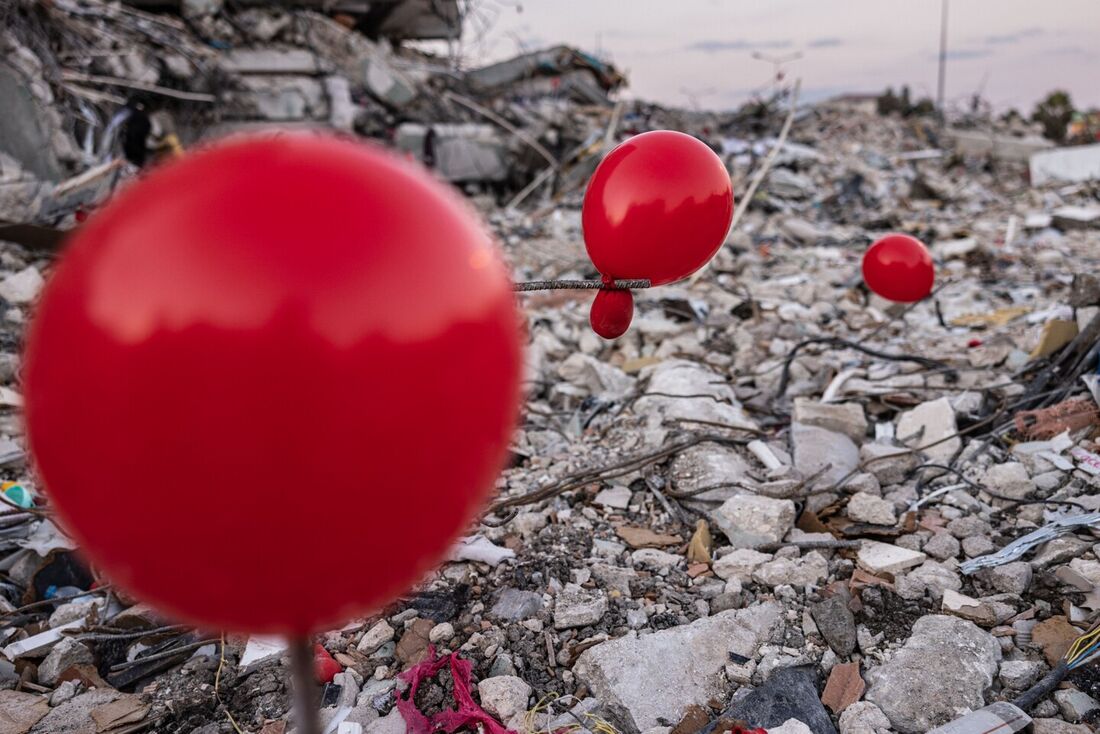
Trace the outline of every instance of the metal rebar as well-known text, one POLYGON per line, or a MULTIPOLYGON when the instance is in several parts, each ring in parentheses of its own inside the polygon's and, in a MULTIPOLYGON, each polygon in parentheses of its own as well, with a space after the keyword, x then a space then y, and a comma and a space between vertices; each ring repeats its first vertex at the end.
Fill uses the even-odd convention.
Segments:
POLYGON ((513 284, 513 291, 522 292, 546 290, 573 289, 598 289, 621 290, 651 288, 651 280, 645 279, 615 280, 609 285, 598 279, 592 280, 550 280, 522 282, 513 284))
POLYGON ((302 734, 322 734, 318 711, 318 687, 315 680, 312 643, 308 637, 303 636, 290 641, 290 657, 296 714, 297 730, 302 734))

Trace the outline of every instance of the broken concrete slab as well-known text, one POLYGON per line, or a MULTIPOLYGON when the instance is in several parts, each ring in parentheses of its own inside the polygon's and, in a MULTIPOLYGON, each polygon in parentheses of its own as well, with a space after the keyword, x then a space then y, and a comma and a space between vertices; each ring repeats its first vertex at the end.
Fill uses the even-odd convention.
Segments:
POLYGON ((773 628, 780 620, 781 608, 775 603, 764 603, 748 609, 728 611, 681 626, 642 636, 632 631, 623 637, 599 644, 581 654, 573 670, 578 680, 587 685, 594 695, 602 701, 621 706, 628 714, 637 731, 644 731, 659 724, 659 720, 678 721, 688 705, 704 705, 713 698, 724 699, 728 693, 723 673, 732 653, 743 658, 754 658, 759 645, 769 637, 773 628))
POLYGON ((862 443, 866 436, 868 425, 862 405, 858 403, 823 403, 803 398, 795 398, 792 422, 821 428, 848 436, 856 444, 862 443))
POLYGON ((735 548, 752 548, 781 542, 794 523, 796 513, 793 501, 746 494, 741 494, 731 498, 711 513, 711 518, 718 528, 735 548))
POLYGON ((902 414, 897 423, 896 434, 901 442, 910 448, 919 449, 934 462, 944 463, 949 462, 961 445, 960 439, 954 436, 957 432, 955 412, 949 400, 945 397, 923 403, 902 414))

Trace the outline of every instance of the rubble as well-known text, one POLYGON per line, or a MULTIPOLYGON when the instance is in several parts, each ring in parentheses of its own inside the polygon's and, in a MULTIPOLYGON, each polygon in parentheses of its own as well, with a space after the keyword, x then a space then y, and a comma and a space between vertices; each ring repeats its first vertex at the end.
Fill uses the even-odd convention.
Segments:
MULTIPOLYGON (((635 292, 636 320, 623 338, 605 343, 587 328, 589 293, 524 294, 529 365, 522 420, 492 510, 440 567, 391 606, 317 638, 344 670, 332 679, 326 715, 351 700, 346 725, 374 734, 405 731, 398 677, 437 653, 456 653, 471 666, 472 696, 499 725, 526 734, 581 725, 589 731, 672 731, 691 705, 751 714, 748 725, 776 730, 874 734, 927 731, 967 711, 1015 697, 1043 676, 1099 612, 1096 484, 1100 413, 1094 395, 1097 289, 1083 271, 1100 244, 1095 186, 1072 182, 1094 146, 1054 148, 1002 127, 939 130, 928 118, 875 115, 850 99, 799 107, 774 165, 753 197, 743 196, 785 120, 777 102, 725 113, 671 109, 619 95, 627 80, 614 66, 579 49, 552 45, 478 68, 459 67, 407 40, 456 37, 456 2, 317 3, 56 1, 18 4, 0 35, 0 99, 13 100, 0 126, 0 440, 0 479, 28 487, 39 509, 50 503, 24 454, 18 349, 57 248, 78 220, 157 162, 224 134, 262 130, 335 130, 392 147, 465 192, 499 238, 515 279, 592 278, 578 211, 586 181, 608 146, 651 128, 683 129, 721 150, 744 215, 699 279, 635 292), (910 233, 933 245, 939 289, 927 300, 904 307, 865 292, 858 266, 867 244, 891 230, 910 233), (145 115, 151 125, 141 165, 127 158, 122 132, 145 115)), ((55 526, 23 512, 0 527, 2 646, 0 716, 31 732, 99 731, 95 712, 168 733, 230 731, 228 712, 244 731, 280 731, 290 712, 283 639, 201 636, 97 589, 55 526), (67 601, 47 594, 50 584, 84 595, 67 601)), ((1036 732, 1085 731, 1098 690, 1083 672, 1034 708, 1036 732)), ((444 712, 454 691, 445 674, 422 685, 414 702, 427 717, 444 712)))

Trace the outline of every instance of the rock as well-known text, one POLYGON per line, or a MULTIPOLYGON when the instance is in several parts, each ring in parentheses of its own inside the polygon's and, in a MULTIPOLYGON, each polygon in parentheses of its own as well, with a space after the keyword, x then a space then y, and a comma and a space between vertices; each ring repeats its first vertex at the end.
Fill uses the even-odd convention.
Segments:
POLYGON ((896 729, 904 734, 920 734, 949 721, 967 710, 975 710, 985 705, 984 692, 992 683, 1001 657, 1000 646, 994 638, 970 622, 949 616, 929 615, 921 618, 914 624, 911 637, 899 651, 886 663, 868 670, 866 675, 869 685, 866 698, 879 706, 896 729))
POLYGON ((1068 723, 1059 719, 1045 718, 1037 718, 1032 720, 1032 730, 1033 734, 1093 734, 1093 729, 1086 725, 1080 725, 1068 723))
POLYGON ((1054 692, 1053 696, 1064 718, 1069 721, 1075 723, 1081 721, 1091 712, 1099 708, 1100 706, 1091 696, 1079 690, 1071 689, 1069 690, 1059 690, 1054 692))
POLYGON ((924 544, 923 551, 928 555, 938 560, 945 560, 957 557, 961 549, 960 543, 954 536, 947 532, 938 532, 929 540, 924 544))
POLYGON ((980 536, 989 536, 992 532, 992 528, 989 523, 974 515, 953 519, 947 526, 947 530, 953 535, 961 540, 969 537, 980 536))
POLYGON ((930 447, 922 451, 932 462, 947 463, 960 448, 960 439, 956 437, 945 441, 941 441, 957 432, 957 428, 954 410, 949 400, 945 397, 923 403, 902 414, 897 423, 896 434, 901 442, 911 448, 930 447), (919 433, 919 437, 914 436, 919 433))
POLYGON ((395 629, 385 620, 381 620, 364 633, 356 649, 360 652, 368 655, 374 652, 385 643, 394 639, 395 635, 395 629))
POLYGON ((430 642, 429 636, 435 624, 432 620, 421 618, 414 621, 405 631, 397 643, 395 650, 396 659, 408 667, 421 662, 427 654, 430 642))
POLYGON ((941 598, 946 590, 959 591, 962 587, 962 582, 958 574, 946 565, 933 561, 927 561, 919 567, 902 576, 896 578, 896 590, 900 597, 910 600, 921 599, 927 592, 935 599, 941 598))
POLYGON ((825 640, 836 654, 843 658, 847 658, 854 652, 856 645, 856 627, 854 617, 846 602, 839 596, 835 596, 810 606, 810 610, 814 621, 825 640))
POLYGON ((503 722, 507 722, 519 713, 527 711, 529 698, 533 689, 524 681, 518 677, 505 675, 489 678, 478 682, 478 690, 482 707, 503 722))
POLYGON ((771 727, 780 725, 793 718, 806 724, 813 734, 837 734, 832 721, 818 697, 816 677, 811 667, 806 666, 778 668, 771 674, 763 685, 756 688, 743 697, 736 698, 719 717, 728 720, 742 720, 750 722, 755 726, 771 727))
POLYGON ((858 565, 868 571, 875 574, 887 573, 894 574, 919 565, 927 559, 926 555, 922 552, 915 551, 875 541, 864 541, 857 555, 858 565))
POLYGON ((614 509, 628 509, 633 493, 628 487, 618 487, 613 487, 603 490, 597 494, 593 501, 595 504, 614 509))
POLYGON ((816 427, 843 434, 857 444, 862 443, 866 436, 868 425, 862 405, 858 403, 822 403, 802 398, 795 398, 792 422, 816 427))
POLYGON ((793 525, 796 513, 794 502, 787 500, 781 500, 744 494, 735 496, 726 501, 711 514, 712 520, 735 548, 754 548, 762 545, 780 542, 793 525))
POLYGON ((1012 660, 1002 662, 999 673, 999 679, 1004 686, 1015 691, 1024 691, 1036 682, 1044 673, 1047 667, 1040 662, 1025 660, 1012 660))
POLYGON ((1074 537, 1064 536, 1052 540, 1040 546, 1039 550, 1032 559, 1031 564, 1035 570, 1058 564, 1065 563, 1078 556, 1088 548, 1089 544, 1074 537))
POLYGON ((482 535, 475 535, 470 537, 460 538, 452 547, 449 558, 451 562, 470 561, 487 564, 495 567, 505 560, 514 559, 516 554, 512 549, 498 546, 482 535))
POLYGON ((99 727, 93 717, 93 712, 123 698, 132 699, 138 698, 112 690, 101 690, 97 689, 77 696, 53 709, 30 730, 30 734, 87 734, 102 731, 107 727, 99 727))
POLYGON ((11 304, 19 305, 28 303, 34 300, 44 284, 44 280, 38 270, 31 266, 0 280, 0 297, 11 304))
POLYGON ((993 627, 997 622, 997 616, 989 606, 976 599, 969 597, 952 590, 944 590, 942 600, 942 610, 985 627, 993 627))
POLYGON ((799 720, 791 718, 778 727, 773 727, 766 730, 769 734, 814 734, 813 730, 799 720))
POLYGON ((451 623, 446 622, 435 625, 429 633, 429 640, 432 644, 437 645, 450 641, 455 635, 454 627, 451 623))
POLYGON ((880 525, 891 526, 895 525, 897 520, 893 503, 871 494, 857 493, 850 498, 846 509, 849 519, 854 521, 880 525))
POLYGON ((891 725, 889 720, 886 716, 876 705, 869 701, 860 701, 850 706, 840 715, 839 722, 840 734, 889 734, 891 725))
POLYGON ((65 637, 57 643, 43 661, 38 665, 38 681, 41 685, 52 687, 58 682, 59 676, 74 665, 95 663, 92 652, 83 644, 69 637, 65 637))
POLYGON ((648 548, 634 551, 631 555, 634 565, 658 571, 674 568, 686 559, 682 556, 670 553, 658 549, 648 548))
POLYGON ((712 569, 718 577, 725 580, 736 579, 743 583, 749 583, 752 579, 752 575, 756 569, 773 558, 771 554, 764 553, 747 548, 738 548, 723 556, 713 563, 712 569))
POLYGON ((578 586, 571 584, 558 594, 555 602, 554 617, 554 628, 560 630, 583 627, 597 623, 607 611, 608 607, 607 595, 601 590, 585 590, 578 586))
MULTIPOLYGON (((735 449, 716 444, 703 443, 679 453, 670 466, 669 476, 677 490, 692 492, 708 487, 725 484, 729 485, 750 481, 750 465, 735 449)), ((691 497, 695 501, 724 501, 743 491, 734 486, 715 488, 691 497)))
POLYGON ((630 582, 639 576, 633 569, 614 566, 601 563, 591 565, 592 575, 601 586, 607 591, 615 590, 628 597, 631 595, 630 588, 630 582))
POLYGON ((503 621, 520 621, 537 615, 544 607, 543 595, 538 593, 510 588, 506 588, 501 591, 496 602, 489 612, 490 616, 503 621))
POLYGON ((918 457, 911 451, 904 448, 878 443, 863 444, 860 450, 860 461, 864 466, 867 472, 874 476, 883 487, 901 483, 906 477, 918 464, 918 457))
POLYGON ((558 376, 570 383, 583 388, 592 394, 606 400, 621 400, 635 389, 636 380, 614 366, 584 353, 577 352, 569 356, 558 368, 558 376))
POLYGON ((10 690, 0 690, 0 730, 7 734, 24 734, 29 730, 40 720, 50 712, 50 705, 45 696, 25 692, 10 690))
POLYGON ((771 587, 787 584, 794 587, 817 586, 822 584, 828 577, 828 562, 818 551, 812 551, 799 559, 778 558, 763 564, 753 573, 752 577, 756 582, 771 587))
POLYGON ((1080 558, 1075 558, 1070 560, 1068 565, 1071 570, 1095 586, 1100 584, 1100 562, 1092 560, 1088 560, 1080 558))
POLYGON ((860 699, 865 690, 865 683, 860 674, 860 664, 856 662, 833 665, 826 685, 821 697, 822 703, 836 714, 840 713, 860 699))
POLYGON ((80 684, 77 680, 66 680, 61 683, 57 687, 50 695, 48 704, 52 707, 58 706, 76 697, 80 684))
POLYGON ((635 402, 635 411, 658 410, 667 421, 698 420, 755 429, 756 425, 745 413, 726 379, 714 372, 693 362, 677 359, 667 359, 654 367, 645 394, 635 402), (670 398, 663 395, 712 395, 715 399, 697 398, 670 398))
POLYGON ((983 475, 980 483, 995 497, 1001 495, 1017 500, 1027 498, 1036 488, 1024 464, 1017 462, 1009 462, 990 466, 983 475))
POLYGON ((1031 583, 1033 574, 1031 564, 1024 561, 1015 561, 998 566, 981 569, 977 575, 992 586, 998 592, 1021 595, 1026 592, 1031 583))
POLYGON ((780 622, 781 608, 775 603, 763 603, 748 609, 725 612, 684 625, 641 636, 632 631, 625 636, 596 645, 582 653, 573 669, 576 678, 590 689, 593 695, 605 703, 621 707, 639 732, 659 725, 659 719, 678 721, 691 703, 704 706, 713 698, 724 699, 728 693, 724 679, 724 670, 731 653, 749 659, 754 658, 761 643, 769 638, 774 627, 780 622))
POLYGON ((815 477, 822 472, 814 482, 813 486, 827 486, 838 482, 858 466, 860 460, 859 447, 846 435, 825 429, 793 422, 790 431, 793 459, 795 468, 803 478, 815 477))
POLYGON ((364 734, 407 734, 409 728, 400 711, 397 707, 394 707, 387 716, 375 719, 364 727, 364 734))
POLYGON ((881 496, 882 492, 881 482, 871 473, 861 472, 851 477, 846 483, 845 488, 854 493, 864 493, 876 496, 881 496))
POLYGON ((964 554, 969 558, 973 558, 983 556, 993 552, 996 549, 993 543, 988 537, 980 536, 971 536, 962 540, 961 545, 964 554))

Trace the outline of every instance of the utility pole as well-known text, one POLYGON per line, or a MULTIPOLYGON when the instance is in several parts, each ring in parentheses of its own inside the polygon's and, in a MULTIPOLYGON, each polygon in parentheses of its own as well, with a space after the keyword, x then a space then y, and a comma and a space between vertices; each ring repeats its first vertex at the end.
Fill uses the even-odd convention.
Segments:
POLYGON ((941 30, 939 60, 937 101, 937 108, 938 114, 941 124, 945 124, 945 84, 947 41, 948 13, 948 6, 949 0, 942 0, 941 19, 941 30))
POLYGON ((752 58, 773 64, 773 96, 778 96, 781 84, 785 76, 782 66, 785 64, 802 58, 802 52, 795 52, 790 54, 779 56, 770 55, 759 52, 752 52, 752 58))

